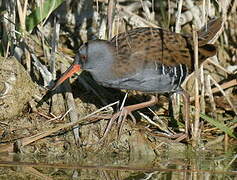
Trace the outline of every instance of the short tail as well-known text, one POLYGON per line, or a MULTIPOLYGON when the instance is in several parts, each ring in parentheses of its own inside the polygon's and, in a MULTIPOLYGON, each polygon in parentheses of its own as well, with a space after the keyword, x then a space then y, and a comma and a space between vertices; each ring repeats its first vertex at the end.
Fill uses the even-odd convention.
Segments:
POLYGON ((209 43, 217 36, 222 27, 223 21, 221 17, 218 18, 210 20, 207 24, 198 31, 198 36, 199 54, 199 62, 201 63, 206 59, 215 55, 217 51, 217 50, 216 46, 212 44, 207 44, 209 43))

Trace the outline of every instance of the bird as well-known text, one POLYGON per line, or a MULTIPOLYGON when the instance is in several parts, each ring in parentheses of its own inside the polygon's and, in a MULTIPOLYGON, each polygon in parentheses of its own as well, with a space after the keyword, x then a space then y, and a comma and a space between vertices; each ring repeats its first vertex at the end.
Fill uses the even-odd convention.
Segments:
MULTIPOLYGON (((181 85, 189 74, 194 71, 194 48, 192 35, 177 33, 160 28, 148 27, 139 27, 116 35, 110 40, 103 40, 99 39, 89 41, 80 47, 72 64, 53 85, 49 90, 54 90, 64 81, 77 72, 84 70, 89 72, 97 83, 103 86, 117 89, 134 90, 147 94, 151 94, 151 100, 134 105, 126 106, 120 111, 114 114, 105 131, 103 138, 107 135, 114 121, 119 117, 123 116, 123 122, 128 114, 133 118, 131 113, 136 110, 154 105, 158 102, 158 98, 153 94, 175 93, 179 93, 183 95, 185 106, 185 134, 189 134, 189 112, 189 98, 188 93, 181 88, 181 85)), ((215 55, 217 51, 217 46, 207 43, 215 37, 222 27, 222 18, 220 17, 209 21, 206 25, 198 31, 198 42, 199 64, 203 63, 206 59, 215 55)))

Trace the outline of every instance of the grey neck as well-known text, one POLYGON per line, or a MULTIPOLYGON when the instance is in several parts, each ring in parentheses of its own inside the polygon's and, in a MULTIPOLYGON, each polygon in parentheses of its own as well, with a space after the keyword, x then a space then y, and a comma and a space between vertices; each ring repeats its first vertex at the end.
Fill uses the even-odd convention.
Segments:
MULTIPOLYGON (((111 67, 114 61, 113 50, 113 46, 106 41, 100 40, 96 41, 93 41, 88 43, 86 51, 87 51, 88 57, 88 58, 87 62, 83 68, 84 69, 90 72, 96 81, 99 81, 99 79, 103 79, 104 80, 114 78, 112 77, 108 77, 108 75, 112 75, 112 69, 111 67)), ((83 48, 82 51, 84 51, 83 48)))

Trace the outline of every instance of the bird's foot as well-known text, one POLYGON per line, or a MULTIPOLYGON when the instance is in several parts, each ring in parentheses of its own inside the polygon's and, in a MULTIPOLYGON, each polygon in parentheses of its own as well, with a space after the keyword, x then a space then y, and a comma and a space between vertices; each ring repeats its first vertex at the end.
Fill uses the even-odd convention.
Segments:
POLYGON ((119 128, 118 133, 118 137, 120 136, 123 125, 128 115, 132 118, 133 122, 136 123, 136 120, 132 114, 133 111, 147 107, 151 106, 157 103, 158 101, 157 97, 155 96, 151 96, 151 99, 148 101, 141 103, 133 105, 122 107, 120 111, 114 114, 110 120, 102 138, 101 138, 99 142, 102 142, 108 134, 111 129, 114 122, 118 119, 118 124, 119 128))
POLYGON ((100 140, 101 143, 107 136, 109 132, 112 128, 112 126, 117 119, 118 121, 118 139, 121 133, 122 129, 122 128, 127 117, 128 116, 130 116, 132 119, 134 123, 136 123, 136 119, 135 118, 132 114, 133 109, 132 106, 128 106, 124 107, 118 112, 113 115, 108 124, 106 128, 102 138, 100 140))

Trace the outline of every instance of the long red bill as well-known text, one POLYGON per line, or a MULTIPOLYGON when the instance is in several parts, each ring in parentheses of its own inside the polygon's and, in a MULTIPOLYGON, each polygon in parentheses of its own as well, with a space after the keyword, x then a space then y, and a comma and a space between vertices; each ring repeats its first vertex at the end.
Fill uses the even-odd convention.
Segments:
POLYGON ((74 64, 70 66, 57 81, 50 89, 50 90, 54 90, 62 83, 67 79, 73 75, 74 74, 81 70, 81 66, 78 64, 74 64))

